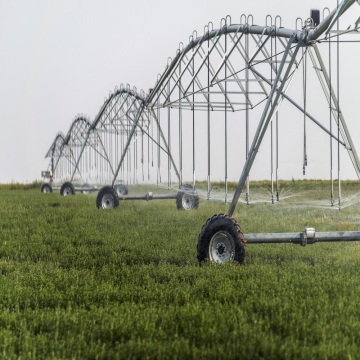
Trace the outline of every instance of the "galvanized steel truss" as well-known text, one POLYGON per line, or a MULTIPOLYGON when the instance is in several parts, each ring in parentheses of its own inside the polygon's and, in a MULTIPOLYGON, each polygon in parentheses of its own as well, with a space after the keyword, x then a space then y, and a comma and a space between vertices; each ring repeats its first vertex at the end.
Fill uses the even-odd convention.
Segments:
MULTIPOLYGON (((245 138, 246 148, 246 159, 229 214, 232 214, 247 179, 263 138, 269 125, 273 126, 273 118, 277 122, 278 110, 282 102, 286 100, 346 149, 360 179, 360 163, 335 92, 331 84, 330 77, 318 48, 317 42, 322 34, 330 35, 335 23, 345 11, 352 6, 355 0, 345 0, 316 27, 310 19, 305 22, 301 29, 289 29, 282 27, 280 17, 267 17, 265 26, 253 25, 252 16, 241 16, 239 24, 233 24, 230 17, 223 19, 219 29, 214 29, 211 23, 205 26, 203 36, 192 35, 187 46, 181 45, 174 59, 169 62, 165 70, 147 96, 142 92, 122 86, 107 98, 85 136, 79 137, 77 128, 72 129, 77 135, 72 135, 70 143, 65 142, 72 150, 65 156, 72 165, 71 181, 76 178, 91 179, 99 183, 114 183, 119 177, 136 182, 134 171, 137 166, 139 143, 141 143, 141 168, 147 155, 150 160, 150 142, 157 147, 158 154, 149 161, 147 166, 157 160, 157 182, 161 176, 161 151, 167 158, 169 187, 171 184, 170 174, 173 169, 181 185, 183 180, 184 132, 188 135, 191 131, 185 123, 187 117, 192 124, 192 163, 193 181, 195 186, 195 112, 199 110, 207 115, 207 127, 204 133, 207 137, 207 162, 208 195, 210 199, 211 149, 215 145, 211 140, 211 122, 216 112, 224 114, 225 129, 224 134, 225 191, 227 195, 228 142, 228 114, 240 113, 245 114, 246 130, 245 138), (332 116, 339 129, 339 136, 308 111, 306 104, 286 94, 297 72, 301 71, 304 60, 308 53, 329 105, 333 106, 332 116), (255 109, 259 111, 258 120, 250 119, 258 125, 251 143, 249 130, 250 112, 255 109), (177 112, 178 126, 172 126, 175 108, 177 112), (144 135, 149 143, 144 147, 144 135), (76 155, 72 147, 80 148, 76 155), (176 150, 172 141, 176 137, 176 150)), ((64 150, 57 150, 52 153, 54 157, 65 154, 64 150)), ((358 31, 357 22, 351 31, 358 31)), ((150 177, 150 169, 146 177, 150 177)))

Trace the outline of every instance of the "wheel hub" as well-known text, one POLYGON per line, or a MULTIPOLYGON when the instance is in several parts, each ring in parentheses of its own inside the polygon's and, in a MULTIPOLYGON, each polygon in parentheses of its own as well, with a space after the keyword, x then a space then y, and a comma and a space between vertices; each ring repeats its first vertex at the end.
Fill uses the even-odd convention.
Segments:
POLYGON ((221 256, 226 252, 226 245, 222 243, 218 243, 216 246, 216 250, 218 255, 221 256))
POLYGON ((184 194, 183 197, 183 208, 189 210, 187 209, 192 209, 193 207, 193 197, 189 194, 184 194))
POLYGON ((104 195, 104 196, 102 200, 102 206, 104 209, 113 208, 114 208, 114 201, 113 197, 109 194, 108 194, 104 195))
POLYGON ((220 231, 215 233, 213 237, 211 238, 209 246, 209 260, 221 263, 234 259, 235 251, 235 245, 234 241, 229 233, 225 231, 220 231))

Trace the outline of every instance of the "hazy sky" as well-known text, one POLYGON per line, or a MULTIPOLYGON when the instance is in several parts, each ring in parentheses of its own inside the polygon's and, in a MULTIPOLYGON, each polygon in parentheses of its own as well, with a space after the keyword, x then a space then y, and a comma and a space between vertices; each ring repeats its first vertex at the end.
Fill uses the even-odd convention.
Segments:
MULTIPOLYGON (((104 100, 117 84, 129 84, 145 91, 154 86, 158 74, 163 72, 168 58, 174 56, 180 42, 187 44, 190 36, 195 29, 201 35, 205 25, 211 20, 217 29, 223 16, 230 15, 233 23, 239 23, 240 14, 253 14, 255 24, 264 25, 266 14, 282 16, 282 26, 294 28, 296 18, 308 18, 311 8, 335 8, 336 0, 305 0, 299 1, 277 0, 254 0, 250 1, 228 0, 217 1, 209 0, 184 0, 180 1, 162 0, 32 0, 0 0, 0 119, 1 123, 0 140, 0 183, 11 182, 29 182, 40 178, 41 170, 46 170, 49 160, 44 157, 56 135, 60 131, 66 134, 75 116, 80 113, 86 114, 93 120, 104 100)), ((356 43, 346 56, 353 59, 351 71, 354 82, 348 84, 351 96, 349 103, 352 122, 360 121, 359 108, 354 93, 358 93, 360 78, 360 43, 356 43)), ((360 6, 354 4, 347 15, 351 26, 360 14, 360 6)), ((344 178, 354 178, 355 173, 351 170, 344 178)), ((355 125, 349 126, 351 130, 360 128, 355 125)), ((359 153, 360 142, 355 142, 359 153)), ((353 140, 359 137, 353 133, 353 140)))

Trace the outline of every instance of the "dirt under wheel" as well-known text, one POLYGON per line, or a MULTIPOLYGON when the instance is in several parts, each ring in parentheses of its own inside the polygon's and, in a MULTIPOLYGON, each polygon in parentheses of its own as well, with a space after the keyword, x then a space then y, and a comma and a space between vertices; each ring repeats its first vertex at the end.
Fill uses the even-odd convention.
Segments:
POLYGON ((202 228, 198 238, 197 251, 197 257, 200 264, 207 260, 214 262, 223 263, 227 261, 235 261, 241 264, 244 262, 245 254, 245 243, 241 229, 235 220, 227 215, 221 214, 217 214, 208 219, 202 228))
POLYGON ((48 183, 43 183, 45 184, 42 184, 41 188, 41 192, 45 193, 49 193, 53 192, 52 186, 48 183))
POLYGON ((119 206, 119 201, 117 193, 113 187, 109 186, 104 186, 99 192, 97 196, 96 203, 97 208, 110 209, 115 208, 119 206))
POLYGON ((75 189, 71 182, 66 182, 61 186, 60 190, 60 194, 63 196, 70 196, 75 195, 75 189))
POLYGON ((197 209, 199 205, 199 198, 197 194, 193 191, 181 191, 181 190, 177 193, 176 200, 177 209, 182 210, 188 210, 197 209))

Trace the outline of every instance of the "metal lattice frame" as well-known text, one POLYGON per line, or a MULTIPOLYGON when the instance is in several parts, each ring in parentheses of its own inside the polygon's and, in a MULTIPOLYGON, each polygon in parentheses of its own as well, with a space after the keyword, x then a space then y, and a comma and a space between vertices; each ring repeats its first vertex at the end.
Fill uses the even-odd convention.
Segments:
MULTIPOLYGON (((195 110, 203 110, 207 115, 207 131, 203 136, 207 137, 208 197, 210 197, 211 153, 216 145, 211 140, 211 127, 215 112, 225 113, 225 128, 224 132, 225 144, 225 184, 227 180, 228 147, 227 140, 227 113, 246 112, 246 159, 239 182, 229 213, 232 214, 246 181, 255 158, 268 127, 276 116, 281 103, 285 99, 334 139, 346 148, 353 163, 356 173, 360 178, 360 163, 343 115, 338 104, 335 93, 332 88, 316 42, 325 31, 329 33, 336 21, 355 1, 344 1, 316 27, 310 19, 302 29, 288 29, 274 24, 260 26, 247 23, 241 24, 227 24, 228 18, 224 19, 224 25, 215 31, 210 24, 206 27, 203 35, 195 38, 191 37, 188 45, 179 49, 175 58, 170 62, 147 98, 148 106, 153 109, 179 109, 178 122, 183 124, 186 109, 191 110, 195 119, 195 110), (287 95, 289 87, 307 52, 309 52, 328 101, 337 105, 333 112, 334 119, 339 126, 341 137, 338 137, 322 124, 320 120, 308 112, 305 105, 287 95), (259 109, 259 119, 251 147, 249 140, 249 110, 259 109)), ((182 139, 182 131, 179 125, 179 143, 182 139)), ((171 119, 169 110, 166 118, 171 119)), ((244 22, 250 18, 241 17, 244 22)))
MULTIPOLYGON (((168 153, 166 140, 160 129, 161 137, 158 143, 150 133, 150 125, 155 122, 154 113, 144 109, 145 95, 142 90, 138 95, 136 88, 130 89, 130 86, 122 86, 109 95, 89 128, 83 142, 75 164, 74 170, 71 177, 71 181, 76 180, 76 175, 81 177, 83 181, 101 184, 111 183, 113 186, 116 181, 125 179, 127 183, 138 183, 137 176, 140 168, 142 179, 145 177, 144 141, 148 141, 147 145, 149 149, 149 141, 156 143, 157 147, 168 153), (83 175, 81 169, 87 169, 87 176, 83 175)), ((148 160, 147 178, 149 175, 149 164, 148 160)))
MULTIPOLYGON (((324 32, 330 32, 334 23, 355 1, 345 0, 317 26, 308 20, 301 29, 288 29, 281 26, 281 18, 266 17, 266 26, 253 25, 251 16, 241 16, 239 24, 232 24, 230 16, 222 20, 220 29, 214 30, 211 23, 205 27, 203 35, 198 37, 195 33, 190 38, 189 44, 180 48, 147 96, 143 92, 139 94, 128 86, 117 89, 107 98, 85 136, 79 142, 69 141, 70 148, 59 153, 71 164, 71 179, 103 184, 125 179, 128 183, 137 182, 139 157, 143 180, 145 178, 144 163, 147 150, 148 164, 147 178, 150 178, 150 151, 152 167, 157 161, 157 182, 161 182, 161 165, 167 163, 169 188, 171 184, 171 175, 173 171, 180 184, 187 175, 183 174, 190 166, 195 186, 196 161, 207 165, 208 197, 210 199, 211 181, 212 153, 222 144, 224 156, 225 202, 227 193, 228 164, 235 164, 228 149, 232 147, 227 135, 234 130, 230 127, 241 120, 245 122, 244 141, 239 139, 245 149, 245 161, 238 187, 233 200, 230 212, 232 214, 269 124, 271 128, 271 141, 273 141, 273 119, 277 122, 274 131, 278 137, 277 115, 280 105, 285 99, 315 124, 347 149, 357 174, 360 178, 359 160, 326 70, 316 42, 324 32), (334 118, 340 129, 339 137, 312 115, 301 100, 296 101, 288 93, 291 83, 299 71, 308 52, 328 102, 337 105, 333 113, 334 118), (197 150, 197 135, 202 125, 202 137, 206 138, 206 149, 197 150), (258 126, 250 147, 250 124, 258 126), (214 140, 214 133, 218 132, 220 120, 224 124, 221 135, 214 140), (157 149, 157 156, 152 155, 154 143, 157 149), (250 114, 255 112, 257 119, 250 119, 250 114), (193 160, 185 164, 183 158, 193 160), (144 137, 149 140, 144 147, 144 137), (202 120, 197 118, 200 111, 202 120)), ((241 152, 237 147, 235 158, 241 152)), ((278 165, 278 154, 276 154, 276 169, 278 165)))
POLYGON ((84 115, 78 115, 73 121, 66 136, 62 134, 58 134, 46 155, 46 158, 50 156, 51 171, 52 175, 56 182, 60 183, 70 179, 72 173, 79 155, 79 149, 83 146, 91 125, 89 119, 84 115))

